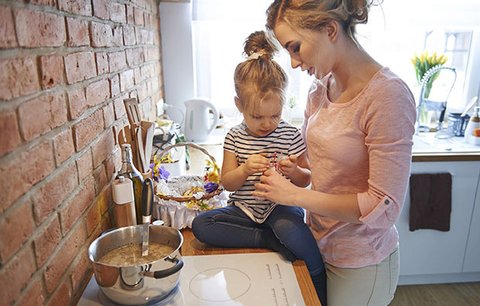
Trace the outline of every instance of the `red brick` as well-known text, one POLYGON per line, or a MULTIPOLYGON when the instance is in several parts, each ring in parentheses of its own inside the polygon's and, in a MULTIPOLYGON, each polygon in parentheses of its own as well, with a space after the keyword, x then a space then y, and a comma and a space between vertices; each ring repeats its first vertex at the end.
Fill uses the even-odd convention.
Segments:
POLYGON ((85 153, 76 160, 78 173, 79 175, 79 181, 82 182, 86 177, 92 173, 93 166, 92 165, 92 155, 90 150, 87 150, 85 153))
POLYGON ((145 61, 149 61, 158 60, 160 59, 160 53, 158 48, 156 47, 146 47, 144 50, 145 61))
POLYGON ((20 294, 22 289, 28 284, 31 278, 36 269, 32 247, 25 247, 5 265, 0 270, 0 282, 3 286, 7 285, 7 290, 0 290, 0 300, 3 305, 12 305, 14 301, 20 294))
POLYGON ((31 201, 28 199, 16 204, 11 210, 6 213, 0 221, 0 262, 3 264, 8 261, 11 256, 17 252, 20 248, 30 237, 34 230, 35 225, 32 212, 31 201))
MULTIPOLYGON (((119 147, 115 145, 112 153, 105 161, 105 166, 107 175, 110 175, 110 180, 113 180, 116 176, 117 171, 115 170, 117 169, 116 166, 117 155, 118 155, 117 151, 120 151, 119 147)), ((112 132, 112 138, 115 142, 113 131, 112 132)))
POLYGON ((144 26, 147 28, 152 28, 152 18, 153 18, 151 14, 147 12, 145 12, 144 15, 144 26))
POLYGON ((110 5, 111 1, 109 0, 93 0, 93 13, 96 17, 107 20, 110 18, 110 5))
POLYGON ((73 89, 68 90, 68 105, 70 116, 71 119, 75 119, 79 117, 87 108, 87 104, 85 94, 85 89, 82 87, 73 89))
POLYGON ((51 256, 60 242, 62 238, 62 234, 60 226, 60 222, 57 214, 55 214, 53 218, 37 229, 35 237, 33 244, 35 250, 36 258, 36 262, 39 267, 43 266, 51 256))
POLYGON ((123 4, 118 3, 114 2, 111 2, 110 7, 110 19, 115 22, 122 23, 126 23, 126 12, 125 5, 123 4))
POLYGON ((0 131, 2 131, 0 134, 0 157, 16 148, 21 142, 19 127, 17 123, 17 118, 16 114, 14 110, 6 110, 0 113, 0 131))
POLYGON ((100 193, 96 199, 96 203, 93 205, 97 205, 102 215, 103 215, 109 211, 113 204, 112 195, 111 185, 107 185, 107 187, 102 189, 100 193))
POLYGON ((46 55, 40 57, 41 77, 42 88, 45 89, 52 88, 58 85, 65 83, 64 68, 63 57, 58 55, 46 55))
POLYGON ((92 14, 92 9, 91 5, 90 0, 58 0, 59 4, 59 9, 65 11, 76 14, 80 15, 91 16, 92 14))
POLYGON ((56 135, 53 139, 54 151, 56 162, 57 168, 66 160, 76 152, 74 147, 72 133, 71 129, 68 126, 65 130, 56 135))
POLYGON ((24 57, 26 58, 6 59, 0 60, 0 100, 8 100, 12 98, 29 94, 40 90, 40 86, 39 82, 36 62, 33 57, 24 57))
POLYGON ((70 280, 68 279, 64 279, 63 281, 54 292, 46 305, 47 306, 69 305, 73 295, 70 280))
POLYGON ((90 24, 91 43, 93 47, 109 47, 113 46, 112 39, 113 41, 113 32, 111 26, 107 24, 92 21, 90 24))
POLYGON ((134 7, 132 5, 126 4, 126 13, 127 23, 130 24, 134 24, 134 7))
POLYGON ((63 275, 65 274, 75 257, 81 250, 86 241, 86 234, 85 227, 82 221, 78 220, 77 223, 73 229, 63 240, 61 244, 60 244, 56 253, 47 263, 44 274, 46 289, 48 293, 52 293, 59 284, 63 275))
POLYGON ((144 19, 143 10, 138 8, 134 8, 134 20, 136 25, 144 26, 144 19))
POLYGON ((104 102, 110 98, 110 85, 108 79, 101 79, 101 80, 94 82, 90 84, 86 87, 86 93, 87 105, 90 107, 100 104, 104 102))
POLYGON ((92 203, 95 197, 95 191, 94 187, 93 180, 86 180, 81 188, 77 190, 74 196, 68 200, 59 212, 60 216, 62 232, 66 233, 70 231, 78 219, 79 221, 86 210, 92 203))
POLYGON ((134 45, 136 44, 135 31, 134 27, 128 25, 123 27, 124 43, 125 46, 129 46, 134 45))
POLYGON ((113 102, 109 102, 104 108, 103 106, 103 110, 104 124, 105 124, 104 128, 106 129, 112 125, 114 123, 115 119, 113 104, 113 102))
POLYGON ((56 127, 60 126, 67 122, 68 111, 67 110, 66 94, 63 92, 58 92, 47 96, 50 104, 51 116, 50 126, 52 129, 56 127))
POLYGON ((35 184, 47 176, 54 168, 53 148, 51 142, 46 140, 29 149, 23 150, 14 156, 14 158, 4 163, 0 164, 0 173, 7 173, 10 175, 4 175, 0 176, 0 193, 2 196, 2 201, 0 201, 0 214, 13 203, 17 199, 27 191, 35 184))
POLYGON ((126 91, 130 89, 134 86, 134 74, 133 69, 129 69, 120 73, 120 78, 121 92, 126 91))
POLYGON ((143 54, 143 50, 140 48, 132 48, 126 50, 126 59, 129 66, 129 67, 134 68, 132 67, 137 66, 140 64, 144 61, 143 54))
POLYGON ((155 69, 153 64, 148 64, 140 67, 141 73, 143 79, 148 79, 154 77, 154 71, 155 69))
POLYGON ((77 46, 86 46, 90 45, 90 40, 88 28, 88 21, 76 18, 67 17, 68 41, 68 46, 74 47, 77 46))
POLYGON ((19 45, 23 47, 58 47, 63 46, 66 40, 66 33, 64 16, 27 9, 18 9, 14 11, 19 45))
MULTIPOLYGON (((95 206, 96 201, 88 210, 86 214, 86 219, 85 219, 87 231, 87 236, 89 237, 97 231, 99 234, 100 230, 98 226, 101 224, 102 215, 96 204, 95 206)), ((98 235, 94 235, 95 238, 98 235)))
POLYGON ((111 73, 113 73, 123 69, 127 67, 125 51, 119 51, 117 52, 112 52, 108 54, 110 70, 111 73))
POLYGON ((144 8, 146 7, 146 3, 144 2, 147 0, 132 0, 131 2, 135 4, 140 7, 144 8))
POLYGON ((113 135, 108 128, 101 136, 96 143, 92 145, 93 163, 94 168, 98 167, 101 164, 111 155, 114 148, 114 139, 113 135))
POLYGON ((134 80, 135 84, 140 84, 143 80, 142 76, 141 75, 141 71, 139 67, 135 67, 137 68, 134 68, 134 80))
POLYGON ((29 3, 41 5, 48 6, 56 7, 57 1, 58 0, 28 0, 25 2, 29 3))
POLYGON ((5 48, 16 47, 17 44, 14 25, 12 12, 9 7, 0 6, 0 49, 5 48))
POLYGON ((81 150, 86 146, 92 142, 98 134, 102 131, 104 126, 102 110, 98 110, 86 118, 82 120, 73 126, 74 138, 75 147, 77 152, 81 150))
POLYGON ((44 305, 45 297, 43 289, 43 279, 39 276, 34 276, 32 280, 29 283, 28 287, 24 291, 22 295, 17 303, 18 306, 44 305))
POLYGON ((122 97, 118 97, 114 99, 114 103, 115 119, 118 120, 126 116, 126 112, 122 97))
POLYGON ((47 96, 40 96, 40 97, 33 99, 22 104, 18 109, 20 126, 21 128, 22 134, 25 140, 29 141, 49 131, 50 131, 51 111, 50 102, 47 96))
POLYGON ((34 202, 34 208, 35 220, 39 223, 43 222, 47 217, 59 207, 62 203, 72 192, 78 185, 78 177, 74 161, 70 163, 51 177, 33 194, 32 199, 34 202))
POLYGON ((67 111, 64 93, 56 93, 56 94, 45 96, 41 96, 26 102, 21 105, 18 109, 20 126, 24 139, 28 141, 37 137, 66 122, 67 120, 67 111))
POLYGON ((111 77, 109 81, 110 81, 110 86, 111 96, 113 97, 119 94, 120 92, 120 81, 119 76, 120 75, 116 74, 115 75, 111 77))
POLYGON ((123 27, 118 25, 112 28, 113 33, 112 40, 112 42, 111 40, 113 46, 119 47, 123 46, 123 27))
POLYGON ((100 75, 105 74, 109 72, 109 67, 108 56, 106 52, 98 52, 94 55, 96 55, 97 71, 97 75, 100 75))
POLYGON ((100 166, 95 169, 94 168, 93 174, 95 181, 95 186, 96 194, 98 195, 108 183, 108 178, 106 172, 105 166, 102 163, 100 166))
POLYGON ((88 283, 92 274, 92 266, 89 260, 86 252, 82 252, 76 256, 78 261, 74 262, 75 268, 72 272, 71 277, 70 276, 74 293, 75 292, 79 292, 79 290, 83 289, 83 285, 88 283))
POLYGON ((77 53, 70 54, 65 57, 65 63, 66 73, 68 84, 71 84, 88 79, 96 76, 96 70, 94 52, 79 52, 77 53))

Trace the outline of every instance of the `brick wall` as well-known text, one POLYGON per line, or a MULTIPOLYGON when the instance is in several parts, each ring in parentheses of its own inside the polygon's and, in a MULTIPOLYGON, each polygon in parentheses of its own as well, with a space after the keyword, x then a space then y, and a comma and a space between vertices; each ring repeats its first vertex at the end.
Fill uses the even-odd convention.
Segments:
POLYGON ((92 272, 87 256, 88 245, 104 230, 112 226, 111 197, 111 178, 120 165, 120 151, 115 139, 115 127, 127 121, 122 99, 134 97, 140 101, 144 116, 153 121, 155 103, 163 96, 160 59, 158 5, 155 0, 34 0, 14 1, 0 0, 0 249, 0 305, 74 305, 79 298, 92 272))

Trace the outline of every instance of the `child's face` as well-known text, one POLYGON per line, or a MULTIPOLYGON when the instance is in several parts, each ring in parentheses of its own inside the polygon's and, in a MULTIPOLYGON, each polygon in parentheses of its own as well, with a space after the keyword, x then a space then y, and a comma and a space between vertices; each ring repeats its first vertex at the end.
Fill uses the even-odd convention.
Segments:
POLYGON ((259 103, 250 109, 240 110, 243 114, 245 123, 248 129, 249 133, 254 136, 261 137, 266 136, 272 132, 276 129, 280 121, 282 112, 282 105, 280 97, 276 95, 269 95, 264 98, 262 102, 259 103))

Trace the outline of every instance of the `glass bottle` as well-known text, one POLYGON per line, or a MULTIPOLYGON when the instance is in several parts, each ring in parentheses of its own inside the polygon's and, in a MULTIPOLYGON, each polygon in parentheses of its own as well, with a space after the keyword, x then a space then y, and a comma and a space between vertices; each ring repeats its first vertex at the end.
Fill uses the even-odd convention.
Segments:
POLYGON ((142 195, 143 177, 140 172, 136 168, 133 163, 133 158, 131 146, 130 144, 122 144, 122 165, 117 177, 122 176, 126 177, 132 180, 133 184, 134 196, 136 216, 137 224, 142 224, 142 216, 141 203, 142 195))

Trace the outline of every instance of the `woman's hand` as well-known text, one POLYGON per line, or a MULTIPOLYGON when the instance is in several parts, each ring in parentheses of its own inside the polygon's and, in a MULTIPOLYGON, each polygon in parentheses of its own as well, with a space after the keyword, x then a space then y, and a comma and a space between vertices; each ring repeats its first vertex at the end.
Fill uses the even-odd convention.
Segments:
POLYGON ((252 175, 256 173, 262 173, 268 169, 270 165, 269 159, 264 155, 266 154, 255 154, 250 156, 249 156, 245 163, 243 164, 243 168, 244 172, 248 175, 252 175))
POLYGON ((255 197, 269 200, 273 202, 286 205, 290 205, 294 206, 295 193, 299 187, 296 186, 283 176, 277 172, 273 169, 269 169, 262 175, 260 179, 260 183, 255 184, 256 190, 252 193, 255 197))

